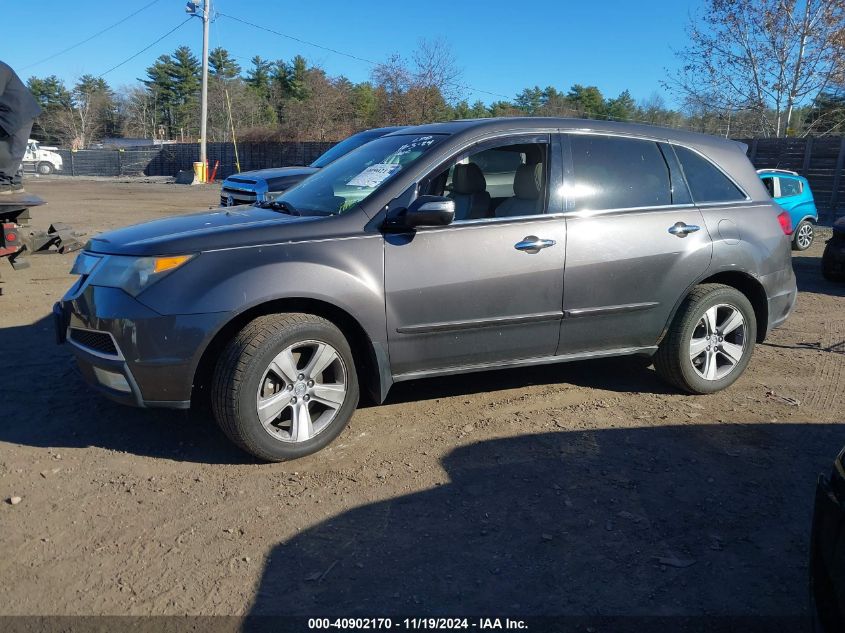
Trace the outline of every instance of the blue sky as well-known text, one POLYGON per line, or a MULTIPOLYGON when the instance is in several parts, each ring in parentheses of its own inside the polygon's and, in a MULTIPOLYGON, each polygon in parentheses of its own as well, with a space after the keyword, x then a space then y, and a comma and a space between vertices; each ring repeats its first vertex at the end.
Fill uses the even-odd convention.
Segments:
MULTIPOLYGON (((671 106, 675 100, 661 88, 660 81, 678 64, 671 50, 684 46, 684 28, 689 14, 699 6, 695 0, 672 0, 573 2, 566 0, 485 0, 396 2, 241 0, 213 0, 215 12, 228 14, 367 59, 380 61, 395 52, 409 57, 420 37, 444 36, 451 44, 458 66, 463 69, 463 83, 478 89, 512 97, 524 87, 553 85, 562 90, 576 83, 598 86, 607 97, 628 89, 637 101, 659 92, 671 106)), ((29 66, 82 40, 153 1, 75 0, 3 3, 5 24, 21 24, 22 29, 4 31, 0 56, 24 77, 56 74, 70 84, 83 73, 98 75, 135 54, 185 19, 185 0, 161 0, 132 18, 87 43, 44 63, 29 66)), ((289 59, 299 53, 332 75, 345 75, 354 82, 368 79, 371 69, 368 64, 271 34, 220 16, 211 26, 211 46, 224 45, 244 67, 255 53, 269 59, 289 59)), ((201 52, 201 22, 196 18, 141 55, 105 76, 112 86, 131 84, 144 75, 144 69, 159 55, 186 44, 201 52)), ((467 90, 466 99, 490 102, 499 97, 467 90)))

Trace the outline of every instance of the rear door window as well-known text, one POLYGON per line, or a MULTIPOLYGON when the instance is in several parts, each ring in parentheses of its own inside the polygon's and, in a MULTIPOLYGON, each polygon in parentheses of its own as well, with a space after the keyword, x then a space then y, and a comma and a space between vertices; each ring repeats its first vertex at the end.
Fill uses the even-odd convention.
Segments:
POLYGON ((683 169, 694 203, 712 203, 742 201, 746 199, 745 195, 726 175, 708 160, 692 150, 676 145, 674 149, 683 169))
POLYGON ((573 177, 563 185, 569 208, 578 211, 664 206, 672 204, 669 168, 657 144, 653 141, 607 136, 571 134, 570 141, 572 155, 573 177))

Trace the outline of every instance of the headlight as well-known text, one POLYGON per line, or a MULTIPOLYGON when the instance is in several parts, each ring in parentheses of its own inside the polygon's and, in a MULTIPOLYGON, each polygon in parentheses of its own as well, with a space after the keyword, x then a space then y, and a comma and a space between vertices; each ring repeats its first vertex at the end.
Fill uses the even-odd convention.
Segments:
POLYGON ((158 280, 185 264, 196 255, 182 255, 151 257, 108 256, 91 277, 91 285, 120 288, 134 297, 158 280))

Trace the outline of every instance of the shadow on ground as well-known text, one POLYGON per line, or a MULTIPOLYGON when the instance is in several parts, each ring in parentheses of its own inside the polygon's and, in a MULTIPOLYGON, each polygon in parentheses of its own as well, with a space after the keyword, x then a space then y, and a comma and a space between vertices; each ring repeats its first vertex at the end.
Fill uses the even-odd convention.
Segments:
POLYGON ((268 559, 250 615, 382 616, 387 615, 532 615, 625 616, 633 630, 646 630, 634 616, 657 616, 693 618, 743 616, 773 618, 759 621, 766 630, 802 630, 808 616, 806 559, 815 481, 845 441, 845 428, 832 425, 768 424, 760 425, 685 426, 554 433, 488 441, 459 448, 445 458, 443 465, 452 480, 446 485, 355 509, 330 519, 275 548, 268 559))
POLYGON ((822 258, 819 256, 797 256, 793 258, 793 266, 795 270, 798 288, 802 292, 810 292, 820 294, 825 294, 837 297, 845 297, 845 283, 828 281, 821 275, 821 264, 822 258))
POLYGON ((86 385, 76 369, 69 345, 56 346, 52 319, 44 317, 32 325, 0 328, 0 375, 3 379, 0 389, 4 394, 4 416, 0 429, 0 441, 40 447, 80 447, 95 446, 117 451, 188 462, 233 464, 256 462, 252 458, 232 445, 219 430, 210 415, 183 411, 140 409, 119 405, 111 402, 86 385))

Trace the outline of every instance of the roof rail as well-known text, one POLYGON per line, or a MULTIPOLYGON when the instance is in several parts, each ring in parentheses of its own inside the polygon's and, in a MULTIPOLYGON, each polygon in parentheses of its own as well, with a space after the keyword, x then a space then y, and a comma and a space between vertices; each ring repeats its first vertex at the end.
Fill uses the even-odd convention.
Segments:
POLYGON ((800 175, 797 172, 789 170, 773 168, 763 168, 756 170, 758 174, 766 172, 783 173, 798 176, 800 175))

